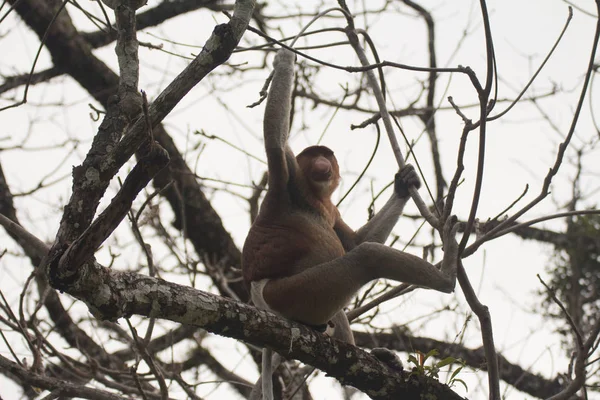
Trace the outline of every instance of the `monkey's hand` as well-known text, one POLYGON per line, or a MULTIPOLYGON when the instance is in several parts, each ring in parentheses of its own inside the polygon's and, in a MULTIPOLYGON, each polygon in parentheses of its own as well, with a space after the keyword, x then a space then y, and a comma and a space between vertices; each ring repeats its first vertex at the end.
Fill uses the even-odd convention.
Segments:
POLYGON ((292 67, 296 59, 296 54, 293 52, 285 48, 281 48, 277 53, 274 60, 273 65, 275 69, 281 68, 292 67))
POLYGON ((399 198, 407 198, 409 195, 409 189, 412 185, 418 189, 421 187, 421 181, 414 167, 410 164, 406 164, 395 176, 395 182, 394 184, 395 192, 399 198))

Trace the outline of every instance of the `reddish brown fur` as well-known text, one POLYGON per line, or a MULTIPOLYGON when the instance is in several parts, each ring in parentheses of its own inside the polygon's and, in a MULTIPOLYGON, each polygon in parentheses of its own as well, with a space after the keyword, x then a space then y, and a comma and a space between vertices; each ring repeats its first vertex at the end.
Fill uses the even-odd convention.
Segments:
POLYGON ((249 232, 243 251, 243 268, 244 278, 247 283, 267 278, 278 278, 293 275, 305 269, 342 256, 346 252, 333 228, 340 218, 338 210, 332 202, 330 196, 339 184, 340 177, 338 164, 332 150, 324 146, 311 146, 299 154, 295 160, 289 157, 287 162, 290 178, 285 192, 268 191, 258 216, 249 232), (322 163, 324 158, 330 165, 326 178, 322 163), (315 172, 315 161, 320 159, 321 163, 315 172))

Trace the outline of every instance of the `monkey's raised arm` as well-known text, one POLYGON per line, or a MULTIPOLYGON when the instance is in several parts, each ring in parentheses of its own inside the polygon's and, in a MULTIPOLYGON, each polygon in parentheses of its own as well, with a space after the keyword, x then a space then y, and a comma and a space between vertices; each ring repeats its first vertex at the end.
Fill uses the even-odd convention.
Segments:
POLYGON ((296 164, 294 155, 288 145, 289 127, 291 107, 291 102, 294 74, 295 54, 287 49, 280 49, 274 59, 274 73, 267 100, 263 125, 265 146, 268 161, 269 179, 269 187, 274 190, 285 189, 289 178, 289 166, 296 164))

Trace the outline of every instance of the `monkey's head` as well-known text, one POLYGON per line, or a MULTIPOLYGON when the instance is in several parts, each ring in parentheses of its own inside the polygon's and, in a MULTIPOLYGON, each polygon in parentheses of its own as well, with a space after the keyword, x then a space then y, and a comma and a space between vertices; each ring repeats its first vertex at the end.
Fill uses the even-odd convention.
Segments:
POLYGON ((296 159, 303 173, 306 180, 314 194, 322 199, 329 198, 337 187, 340 181, 339 166, 336 158, 332 150, 325 146, 310 146, 297 155, 296 159))

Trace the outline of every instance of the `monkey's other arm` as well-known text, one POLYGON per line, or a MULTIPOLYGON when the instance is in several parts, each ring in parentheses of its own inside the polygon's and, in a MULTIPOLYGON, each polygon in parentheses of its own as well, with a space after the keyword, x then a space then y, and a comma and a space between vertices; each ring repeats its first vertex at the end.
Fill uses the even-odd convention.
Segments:
POLYGON ((387 238, 396 224, 406 204, 410 198, 409 191, 409 187, 413 186, 419 189, 421 186, 421 182, 415 168, 410 164, 408 164, 395 175, 394 192, 380 211, 362 227, 358 231, 354 232, 347 226, 343 220, 339 219, 335 229, 343 244, 347 251, 364 242, 369 242, 384 243, 387 238))

